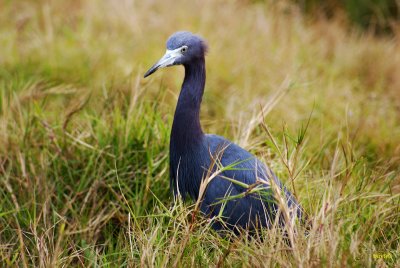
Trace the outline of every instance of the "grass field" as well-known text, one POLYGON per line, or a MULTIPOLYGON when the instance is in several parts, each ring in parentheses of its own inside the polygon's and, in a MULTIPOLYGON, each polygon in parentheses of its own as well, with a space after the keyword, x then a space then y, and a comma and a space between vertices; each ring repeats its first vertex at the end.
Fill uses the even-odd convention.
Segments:
POLYGON ((297 8, 285 2, 231 1, 138 1, 128 0, 14 1, 0 0, 0 266, 41 267, 121 267, 125 266, 164 267, 261 267, 265 266, 286 267, 400 266, 400 27, 394 26, 394 35, 377 37, 351 28, 341 16, 331 20, 305 18, 297 8), (224 239, 211 230, 210 221, 194 213, 193 202, 173 204, 169 189, 168 155, 169 135, 174 110, 183 76, 183 67, 175 67, 160 71, 149 79, 143 79, 143 73, 165 52, 165 41, 171 33, 184 29, 201 34, 208 42, 210 48, 207 58, 207 80, 201 115, 205 132, 226 136, 264 160, 295 194, 311 218, 313 226, 307 237, 298 235, 290 249, 277 229, 263 230, 260 238, 250 239, 243 237, 224 239), (270 136, 261 125, 267 126, 270 136))

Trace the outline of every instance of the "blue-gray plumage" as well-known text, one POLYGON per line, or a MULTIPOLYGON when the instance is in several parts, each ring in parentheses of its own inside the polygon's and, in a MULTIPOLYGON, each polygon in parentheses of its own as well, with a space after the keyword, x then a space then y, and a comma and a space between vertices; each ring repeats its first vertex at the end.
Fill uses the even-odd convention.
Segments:
MULTIPOLYGON (((301 219, 302 210, 293 196, 281 183, 268 167, 247 151, 226 139, 216 135, 204 134, 200 124, 199 113, 206 79, 205 62, 205 55, 207 51, 207 45, 202 38, 189 32, 184 31, 174 33, 167 41, 167 52, 160 60, 147 71, 144 77, 148 76, 160 68, 175 65, 183 65, 185 69, 185 76, 175 112, 170 139, 170 185, 175 196, 179 194, 184 198, 190 197, 197 200, 201 183, 208 173, 210 166, 212 171, 216 171, 218 165, 213 165, 213 159, 217 158, 220 164, 225 167, 235 165, 231 168, 223 171, 208 184, 200 207, 202 212, 210 217, 222 215, 222 220, 214 222, 213 227, 218 230, 227 227, 233 229, 237 227, 252 229, 264 226, 269 227, 274 222, 278 209, 278 204, 271 188, 271 182, 276 184, 282 192, 283 199, 291 210, 290 217, 296 216, 301 219), (243 184, 263 190, 261 191, 251 191, 243 184), (239 194, 240 198, 228 199, 239 194), (225 199, 229 201, 220 202, 225 199), (232 179, 241 183, 236 183, 232 179)), ((279 221, 282 225, 285 221, 280 217, 279 221)))

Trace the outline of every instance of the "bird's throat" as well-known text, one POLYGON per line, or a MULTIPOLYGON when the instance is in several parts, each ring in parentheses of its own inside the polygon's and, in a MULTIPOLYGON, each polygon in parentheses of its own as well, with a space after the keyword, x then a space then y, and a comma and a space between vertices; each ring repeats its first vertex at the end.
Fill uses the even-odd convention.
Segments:
POLYGON ((193 61, 189 64, 185 66, 185 75, 178 101, 175 113, 171 133, 171 146, 178 152, 185 152, 202 141, 204 135, 200 123, 200 107, 202 99, 206 77, 205 64, 204 58, 200 58, 197 60, 193 61))

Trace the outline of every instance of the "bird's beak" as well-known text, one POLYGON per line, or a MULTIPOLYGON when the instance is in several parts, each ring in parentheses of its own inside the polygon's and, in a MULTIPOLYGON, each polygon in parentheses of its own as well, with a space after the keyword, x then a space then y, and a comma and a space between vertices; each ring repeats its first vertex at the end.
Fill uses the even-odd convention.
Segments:
POLYGON ((176 59, 182 55, 180 51, 180 48, 173 50, 167 50, 164 56, 156 63, 145 73, 144 78, 152 74, 160 68, 161 68, 173 65, 176 59))

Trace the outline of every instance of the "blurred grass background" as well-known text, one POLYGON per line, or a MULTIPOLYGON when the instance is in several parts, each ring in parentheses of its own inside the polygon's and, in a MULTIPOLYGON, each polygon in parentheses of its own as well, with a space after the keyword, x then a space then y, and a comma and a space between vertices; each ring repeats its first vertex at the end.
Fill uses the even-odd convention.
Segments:
POLYGON ((138 1, 128 0, 14 1, 0 0, 0 224, 0 256, 3 266, 188 266, 344 266, 399 265, 400 139, 400 56, 398 6, 391 1, 376 1, 373 9, 367 1, 197 1, 138 1), (168 164, 169 132, 184 69, 177 67, 161 71, 149 79, 142 79, 144 72, 163 54, 167 37, 174 32, 183 29, 199 33, 208 40, 210 50, 206 58, 208 75, 201 116, 205 132, 224 135, 264 159, 290 188, 295 184, 297 197, 313 219, 314 226, 309 237, 300 237, 295 248, 290 251, 274 230, 263 230, 264 239, 249 240, 245 238, 225 240, 210 230, 208 221, 200 217, 192 221, 193 208, 186 204, 173 205, 169 191, 168 164), (260 126, 262 120, 268 125, 278 145, 278 150, 260 126), (302 144, 297 143, 309 118, 310 122, 302 144), (373 258, 376 253, 390 253, 390 258, 373 258), (266 112, 264 121, 259 115, 262 106, 266 112), (370 15, 353 15, 365 11, 370 15))
POLYGON ((350 22, 365 30, 371 30, 377 34, 385 34, 390 33, 395 29, 400 17, 400 3, 396 0, 367 0, 363 1, 353 0, 349 0, 345 1, 341 0, 330 0, 326 1, 314 0, 298 0, 296 1, 302 9, 304 11, 312 16, 319 15, 330 17, 338 16, 338 13, 342 13, 350 22))

